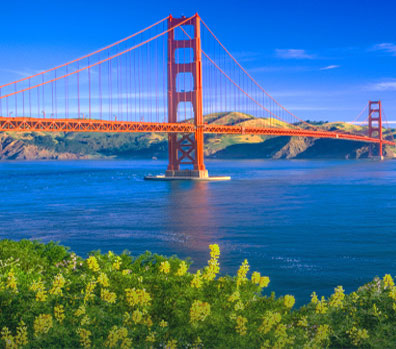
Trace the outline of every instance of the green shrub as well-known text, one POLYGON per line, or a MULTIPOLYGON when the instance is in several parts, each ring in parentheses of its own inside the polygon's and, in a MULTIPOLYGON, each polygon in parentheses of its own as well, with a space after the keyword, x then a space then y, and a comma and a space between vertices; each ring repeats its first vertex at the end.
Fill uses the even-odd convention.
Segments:
POLYGON ((318 297, 313 292, 311 302, 297 310, 292 310, 295 301, 292 295, 276 298, 274 294, 266 295, 265 289, 270 279, 255 272, 249 275, 249 265, 245 259, 235 276, 219 276, 219 249, 217 245, 210 245, 210 259, 206 267, 194 273, 187 272, 190 262, 147 253, 135 258, 127 254, 116 255, 111 252, 104 254, 93 252, 87 259, 83 259, 54 243, 45 244, 24 240, 17 242, 3 239, 0 243, 0 312, 1 346, 8 348, 76 348, 80 347, 139 348, 159 347, 174 348, 261 348, 278 348, 367 347, 390 348, 396 345, 396 289, 392 278, 388 275, 361 287, 347 296, 341 286, 336 288, 334 294, 327 299, 318 297))

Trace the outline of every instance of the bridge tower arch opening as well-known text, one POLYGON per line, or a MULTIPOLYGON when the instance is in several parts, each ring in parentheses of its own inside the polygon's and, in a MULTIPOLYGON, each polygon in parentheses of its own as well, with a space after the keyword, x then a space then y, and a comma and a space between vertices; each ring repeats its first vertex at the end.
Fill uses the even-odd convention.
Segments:
MULTIPOLYGON (((202 82, 202 62, 200 26, 200 18, 197 14, 181 26, 192 26, 194 34, 191 38, 176 39, 175 30, 169 30, 168 35, 167 75, 168 83, 168 123, 178 123, 178 106, 182 103, 191 103, 193 116, 192 121, 195 127, 195 132, 188 134, 178 134, 174 133, 168 135, 168 147, 169 163, 166 173, 166 177, 182 177, 207 178, 208 174, 204 162, 203 107, 202 82), (177 85, 178 75, 188 73, 192 75, 192 89, 187 91, 178 89, 177 85), (190 49, 194 57, 190 62, 184 62, 176 58, 176 52, 181 49, 190 49), (186 165, 191 167, 187 169, 182 169, 186 165)), ((168 29, 173 27, 186 20, 186 17, 174 18, 171 15, 168 20, 168 29)))
POLYGON ((380 140, 378 144, 378 152, 375 152, 376 144, 371 144, 369 148, 369 156, 374 157, 378 156, 381 159, 383 159, 383 143, 382 120, 382 111, 381 100, 377 101, 369 101, 368 114, 369 112, 368 123, 368 132, 370 138, 377 138, 380 140))

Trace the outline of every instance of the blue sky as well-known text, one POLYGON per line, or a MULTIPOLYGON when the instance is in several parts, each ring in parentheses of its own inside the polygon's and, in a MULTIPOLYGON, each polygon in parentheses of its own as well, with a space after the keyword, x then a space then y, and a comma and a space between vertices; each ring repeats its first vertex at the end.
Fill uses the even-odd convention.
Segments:
POLYGON ((219 38, 259 82, 266 89, 281 103, 302 118, 314 120, 354 120, 369 99, 381 99, 388 118, 396 121, 396 31, 394 23, 396 4, 393 0, 307 1, 181 1, 126 1, 122 0, 102 1, 23 1, 2 3, 0 48, 0 83, 5 83, 78 57, 126 36, 172 13, 175 16, 184 15, 189 16, 197 11, 219 38))

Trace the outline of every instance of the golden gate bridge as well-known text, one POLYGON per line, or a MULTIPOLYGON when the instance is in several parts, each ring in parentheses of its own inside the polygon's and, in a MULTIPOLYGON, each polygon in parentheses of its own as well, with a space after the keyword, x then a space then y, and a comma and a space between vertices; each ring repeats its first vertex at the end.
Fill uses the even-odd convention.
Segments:
POLYGON ((220 41, 199 15, 175 18, 171 15, 125 38, 77 59, 30 76, 0 86, 0 131, 15 132, 159 132, 168 134, 168 146, 169 164, 164 178, 171 179, 184 178, 209 179, 204 160, 204 134, 241 134, 330 138, 370 143, 370 154, 383 157, 383 145, 396 145, 391 134, 385 138, 383 130, 383 109, 380 101, 370 101, 367 106, 367 131, 346 132, 341 130, 327 131, 299 118, 275 100, 242 66, 220 41), (236 125, 224 125, 216 122, 225 113, 230 113, 241 122, 236 125))

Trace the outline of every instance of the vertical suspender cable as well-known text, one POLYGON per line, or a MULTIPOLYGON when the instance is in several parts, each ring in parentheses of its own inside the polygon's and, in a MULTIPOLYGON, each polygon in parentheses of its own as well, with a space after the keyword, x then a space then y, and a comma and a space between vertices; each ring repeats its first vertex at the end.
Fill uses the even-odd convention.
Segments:
MULTIPOLYGON (((80 105, 80 75, 78 71, 77 76, 77 95, 78 111, 78 117, 79 119, 81 114, 80 105)), ((79 61, 77 64, 77 68, 79 71, 79 61)))
MULTIPOLYGON (((89 119, 91 119, 91 68, 88 68, 88 76, 89 92, 89 119)), ((90 66, 90 57, 88 57, 88 66, 90 66)))

